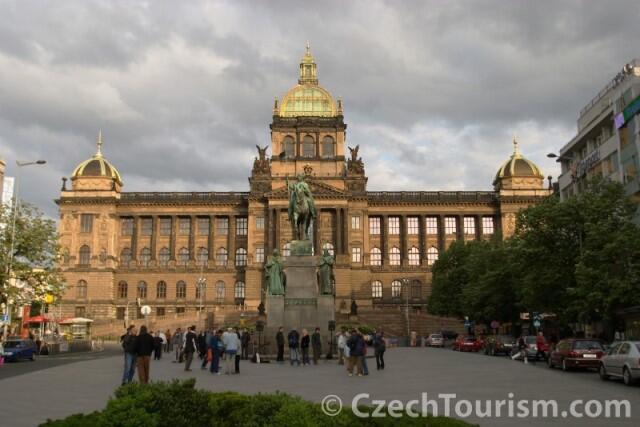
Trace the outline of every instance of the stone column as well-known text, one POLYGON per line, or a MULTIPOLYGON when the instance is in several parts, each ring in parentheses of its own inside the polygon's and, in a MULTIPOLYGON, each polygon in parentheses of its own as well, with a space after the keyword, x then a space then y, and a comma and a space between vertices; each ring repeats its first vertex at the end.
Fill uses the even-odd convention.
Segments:
POLYGON ((280 252, 282 248, 281 248, 280 244, 280 217, 281 213, 280 208, 278 208, 273 210, 275 218, 274 219, 274 237, 275 241, 274 244, 274 248, 277 248, 280 252))
POLYGON ((342 208, 336 208, 335 212, 336 216, 335 229, 335 235, 336 239, 334 243, 335 245, 335 253, 341 253, 342 243, 342 220, 343 222, 342 213, 342 208))
POLYGON ((196 227, 197 217, 192 215, 190 218, 190 231, 188 243, 189 255, 189 259, 192 261, 196 259, 195 240, 195 236, 197 231, 196 227))
POLYGON ((313 244, 314 249, 315 247, 315 255, 321 255, 322 251, 320 239, 320 223, 321 211, 319 208, 317 211, 317 218, 312 221, 313 225, 313 234, 311 237, 313 244))
POLYGON ((476 233, 476 239, 478 240, 482 240, 483 233, 482 230, 482 215, 476 215, 475 218, 476 225, 475 229, 476 233))
POLYGON ((438 217, 438 249, 439 253, 441 253, 445 251, 445 215, 441 214, 438 217))
POLYGON ((133 223, 131 241, 132 260, 136 261, 138 258, 138 227, 139 217, 134 215, 133 219, 133 223))
POLYGON ((457 218, 457 239, 460 240, 464 240, 465 233, 464 226, 464 215, 458 215, 457 218))
POLYGON ((420 264, 422 265, 426 259, 426 215, 418 215, 419 238, 420 264))
POLYGON ((235 250, 236 228, 236 216, 232 214, 228 216, 228 253, 229 257, 228 258, 230 266, 235 266, 235 250))
POLYGON ((381 228, 380 232, 381 234, 381 247, 383 262, 385 266, 389 265, 389 254, 388 231, 388 215, 382 215, 381 228))
POLYGON ((265 251, 265 261, 269 255, 273 252, 274 246, 274 235, 275 231, 274 226, 274 210, 271 208, 269 208, 267 217, 265 219, 266 223, 265 228, 267 232, 267 239, 265 251))
POLYGON ((151 218, 152 223, 151 246, 151 260, 155 261, 156 259, 157 246, 158 224, 158 219, 157 215, 153 215, 151 218))
POLYGON ((176 238, 178 217, 174 215, 171 218, 171 223, 170 246, 170 260, 175 261, 176 259, 176 238))
POLYGON ((343 221, 342 228, 343 234, 342 249, 341 254, 348 254, 349 244, 349 225, 351 220, 348 208, 343 208, 343 221))
POLYGON ((399 238, 400 242, 401 260, 401 265, 408 265, 408 251, 407 244, 408 232, 407 215, 399 215, 400 234, 399 238))

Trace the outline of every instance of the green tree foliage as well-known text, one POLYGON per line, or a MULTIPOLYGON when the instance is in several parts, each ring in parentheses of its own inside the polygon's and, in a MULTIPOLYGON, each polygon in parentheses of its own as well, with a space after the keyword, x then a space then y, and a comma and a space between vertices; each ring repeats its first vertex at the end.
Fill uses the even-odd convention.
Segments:
POLYGON ((428 302, 428 310, 432 313, 445 316, 456 317, 462 317, 465 315, 463 309, 462 298, 463 291, 469 281, 467 265, 466 265, 470 250, 468 245, 463 242, 456 241, 452 243, 444 253, 440 254, 439 258, 434 264, 432 270, 432 290, 430 298, 428 302))
POLYGON ((42 301, 45 295, 50 294, 56 297, 62 293, 63 287, 63 279, 57 266, 59 253, 58 238, 54 221, 50 219, 45 218, 39 210, 27 204, 20 204, 15 223, 15 235, 13 231, 13 208, 5 206, 0 206, 0 293, 3 299, 9 298, 21 302, 42 301), (13 277, 26 285, 20 289, 13 285, 13 277), (13 239, 13 257, 10 256, 13 239))

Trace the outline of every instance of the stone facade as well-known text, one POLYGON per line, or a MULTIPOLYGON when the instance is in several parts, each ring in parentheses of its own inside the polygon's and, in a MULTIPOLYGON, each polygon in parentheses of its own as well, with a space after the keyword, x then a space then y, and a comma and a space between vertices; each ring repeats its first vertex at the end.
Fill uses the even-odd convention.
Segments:
MULTIPOLYGON (((287 217, 288 196, 285 181, 303 173, 315 197, 319 220, 313 225, 312 238, 316 255, 322 247, 329 247, 335 258, 336 313, 346 315, 354 299, 363 318, 404 318, 406 311, 398 309, 409 303, 415 315, 427 316, 426 305, 430 292, 432 262, 455 240, 489 239, 493 234, 512 234, 517 211, 548 196, 540 172, 514 164, 513 173, 497 174, 493 191, 438 191, 386 192, 368 191, 365 164, 359 154, 359 146, 347 147, 342 101, 334 101, 325 89, 319 90, 314 60, 308 51, 302 61, 300 83, 274 104, 270 147, 258 147, 248 192, 190 192, 184 193, 122 192, 123 181, 115 168, 102 155, 100 137, 97 154, 76 168, 69 189, 64 185, 57 203, 60 209, 60 242, 65 252, 62 266, 69 286, 61 302, 64 315, 84 315, 100 321, 136 319, 138 303, 152 306, 154 319, 175 318, 177 323, 201 310, 218 324, 241 311, 255 318, 258 306, 264 299, 263 264, 275 247, 286 257, 293 233, 287 217), (207 285, 200 296, 197 290, 204 277, 207 285), (312 78, 303 77, 311 66, 312 78)), ((523 158, 515 151, 509 162, 523 158)))

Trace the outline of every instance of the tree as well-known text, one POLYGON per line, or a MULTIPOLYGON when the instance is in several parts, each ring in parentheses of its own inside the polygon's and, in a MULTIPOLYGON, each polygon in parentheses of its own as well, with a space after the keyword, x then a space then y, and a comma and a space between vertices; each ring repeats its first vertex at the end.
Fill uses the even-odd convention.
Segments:
POLYGON ((441 254, 439 258, 434 264, 432 270, 432 290, 428 305, 429 312, 439 315, 455 317, 460 317, 464 316, 462 303, 462 292, 468 282, 468 278, 466 266, 466 261, 469 254, 468 248, 462 241, 456 241, 451 244, 448 249, 441 254))
POLYGON ((57 262, 59 254, 58 237, 55 224, 53 220, 45 218, 39 210, 27 204, 21 203, 15 220, 15 235, 13 231, 13 218, 14 210, 9 206, 0 206, 0 294, 3 300, 11 299, 21 304, 27 304, 33 301, 43 301, 46 295, 60 296, 63 290, 63 278, 57 266, 57 262), (12 248, 14 253, 10 256, 12 248), (15 286, 15 280, 19 286, 15 286))

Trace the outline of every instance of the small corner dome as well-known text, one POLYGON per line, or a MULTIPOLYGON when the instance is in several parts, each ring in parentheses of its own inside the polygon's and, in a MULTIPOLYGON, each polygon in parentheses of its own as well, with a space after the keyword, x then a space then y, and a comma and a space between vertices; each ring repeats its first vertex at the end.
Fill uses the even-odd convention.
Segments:
POLYGON ((545 178, 539 167, 536 164, 522 156, 518 149, 518 143, 514 138, 514 151, 510 158, 505 162, 503 164, 497 172, 495 178, 496 181, 503 178, 518 177, 530 177, 545 178))
POLYGON ((122 179, 117 169, 106 159, 102 156, 102 141, 101 132, 100 132, 97 143, 98 147, 96 154, 79 164, 74 170, 72 174, 72 180, 85 177, 102 177, 112 179, 122 186, 122 179))

